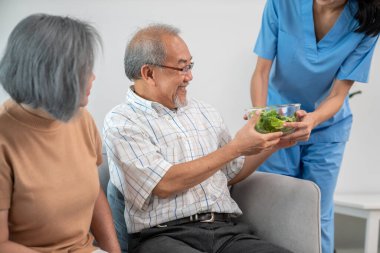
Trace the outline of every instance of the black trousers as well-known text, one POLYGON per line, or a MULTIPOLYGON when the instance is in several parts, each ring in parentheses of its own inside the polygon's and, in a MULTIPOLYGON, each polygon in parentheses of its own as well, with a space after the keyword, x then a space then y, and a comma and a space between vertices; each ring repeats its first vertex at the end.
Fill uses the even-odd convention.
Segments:
POLYGON ((200 252, 215 253, 286 253, 291 252, 262 240, 250 232, 248 226, 244 224, 231 222, 222 222, 204 223, 198 222, 180 225, 161 228, 149 228, 142 231, 136 236, 129 236, 128 249, 128 253, 200 253, 200 252))

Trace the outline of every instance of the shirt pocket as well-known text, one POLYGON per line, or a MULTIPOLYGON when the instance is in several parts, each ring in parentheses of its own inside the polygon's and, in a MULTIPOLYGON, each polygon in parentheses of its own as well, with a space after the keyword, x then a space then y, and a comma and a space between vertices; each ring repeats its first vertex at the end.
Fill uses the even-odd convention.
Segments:
POLYGON ((290 63, 294 61, 296 53, 299 47, 299 43, 297 37, 294 36, 288 33, 281 30, 279 30, 278 42, 277 57, 278 58, 284 63, 290 63))
POLYGON ((174 141, 170 142, 165 145, 160 146, 160 152, 164 159, 168 162, 172 164, 176 164, 180 162, 185 162, 186 150, 184 147, 184 143, 181 139, 182 137, 178 135, 174 141))

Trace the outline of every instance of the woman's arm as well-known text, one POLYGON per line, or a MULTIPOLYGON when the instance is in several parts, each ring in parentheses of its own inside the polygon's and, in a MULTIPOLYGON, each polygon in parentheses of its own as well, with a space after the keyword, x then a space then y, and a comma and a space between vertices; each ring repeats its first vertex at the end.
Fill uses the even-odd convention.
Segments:
POLYGON ((317 108, 314 112, 310 113, 314 120, 314 127, 325 121, 329 119, 333 116, 339 111, 342 106, 344 101, 348 94, 350 89, 355 81, 347 80, 335 80, 333 86, 329 95, 317 108))
POLYGON ((298 116, 301 118, 301 122, 285 123, 284 126, 291 126, 296 128, 296 131, 293 133, 284 137, 284 139, 291 139, 297 141, 306 141, 309 139, 311 131, 318 125, 334 116, 340 109, 354 82, 350 80, 339 80, 335 79, 334 83, 330 93, 326 99, 320 104, 314 112, 307 113, 303 112, 299 112, 298 116))
POLYGON ((266 106, 267 100, 268 87, 269 77, 270 70, 272 65, 272 61, 259 57, 258 58, 257 63, 251 79, 251 97, 252 105, 255 106, 266 106))
POLYGON ((8 218, 8 210, 0 210, 0 252, 31 253, 38 253, 38 252, 24 246, 20 244, 15 243, 9 240, 8 218))
POLYGON ((99 192, 98 198, 95 204, 91 226, 91 231, 93 234, 101 249, 106 251, 110 253, 117 253, 121 252, 119 244, 117 239, 113 221, 111 211, 109 206, 105 194, 101 188, 99 192))

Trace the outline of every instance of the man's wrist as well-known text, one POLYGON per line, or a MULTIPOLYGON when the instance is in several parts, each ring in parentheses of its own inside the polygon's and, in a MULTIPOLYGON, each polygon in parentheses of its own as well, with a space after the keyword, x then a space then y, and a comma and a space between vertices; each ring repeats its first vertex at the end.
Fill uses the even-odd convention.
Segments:
POLYGON ((232 160, 240 156, 242 156, 242 152, 240 151, 238 146, 235 142, 235 140, 233 140, 231 141, 223 147, 224 151, 223 153, 227 156, 225 157, 229 159, 227 160, 232 160))

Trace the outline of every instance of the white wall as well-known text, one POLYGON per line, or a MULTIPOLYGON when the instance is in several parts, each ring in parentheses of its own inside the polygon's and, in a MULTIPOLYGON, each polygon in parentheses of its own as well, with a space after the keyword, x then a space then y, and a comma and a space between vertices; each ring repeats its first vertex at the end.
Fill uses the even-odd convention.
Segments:
POLYGON ((244 109, 250 106, 248 90, 250 75, 256 59, 251 50, 253 43, 258 32, 263 1, 198 1, 152 0, 106 1, 96 0, 92 1, 22 0, 0 0, 0 30, 1 34, 0 51, 4 48, 8 35, 17 22, 28 14, 36 12, 70 15, 91 21, 99 30, 104 40, 104 52, 99 60, 95 70, 97 76, 92 93, 89 107, 101 129, 104 116, 111 107, 123 100, 126 88, 131 84, 124 74, 123 65, 123 58, 125 46, 129 37, 137 28, 153 22, 165 22, 179 27, 182 31, 182 36, 186 41, 194 58, 195 66, 193 72, 194 78, 189 89, 189 94, 216 106, 222 112, 233 133, 243 124, 242 116, 244 109))
MULTIPOLYGON (((104 41, 104 51, 98 60, 95 71, 97 77, 91 95, 89 109, 93 114, 99 128, 101 129, 104 116, 112 107, 122 101, 126 90, 130 83, 124 75, 123 64, 124 49, 128 39, 137 28, 153 22, 165 22, 179 27, 182 31, 182 36, 187 43, 194 58, 195 66, 193 72, 194 79, 189 87, 189 94, 213 105, 222 113, 232 133, 236 132, 244 123, 242 116, 245 108, 250 107, 249 88, 249 81, 257 57, 251 52, 260 27, 261 14, 266 0, 194 0, 190 1, 178 0, 84 0, 80 1, 70 0, 0 0, 0 51, 2 55, 9 34, 15 25, 23 18, 32 13, 41 12, 52 14, 68 15, 89 21, 99 30, 104 41)), ((356 84, 354 90, 360 89, 364 93, 353 98, 351 103, 355 118, 350 142, 348 144, 337 188, 337 192, 380 192, 380 154, 379 150, 380 136, 376 130, 380 125, 376 100, 380 93, 380 50, 378 45, 374 56, 372 70, 369 84, 356 84)), ((0 103, 8 97, 0 90, 0 103)))

